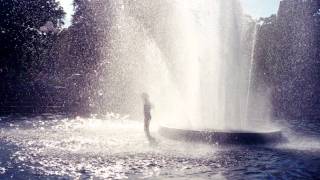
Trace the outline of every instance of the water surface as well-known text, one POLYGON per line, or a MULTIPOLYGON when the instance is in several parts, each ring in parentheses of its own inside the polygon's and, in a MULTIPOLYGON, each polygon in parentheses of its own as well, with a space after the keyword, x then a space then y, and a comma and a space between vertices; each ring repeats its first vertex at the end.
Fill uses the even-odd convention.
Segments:
POLYGON ((46 114, 32 117, 15 116, 1 117, 0 145, 0 179, 41 179, 45 178, 54 179, 73 179, 77 178, 86 179, 123 179, 127 178, 132 179, 246 179, 315 179, 320 176, 320 140, 319 125, 316 121, 311 124, 303 121, 290 121, 291 123, 280 122, 284 127, 285 135, 289 137, 289 142, 284 144, 263 146, 229 146, 209 145, 174 141, 163 138, 156 133, 157 127, 152 126, 152 133, 158 141, 158 145, 150 145, 144 135, 142 122, 134 121, 112 114, 102 118, 68 118, 64 116, 46 114))

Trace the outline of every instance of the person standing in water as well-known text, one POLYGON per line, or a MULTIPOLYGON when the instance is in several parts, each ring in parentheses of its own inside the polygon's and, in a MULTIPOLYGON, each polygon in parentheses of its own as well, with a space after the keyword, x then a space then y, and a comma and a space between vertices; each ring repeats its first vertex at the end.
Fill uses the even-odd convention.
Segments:
POLYGON ((152 141, 153 139, 150 134, 149 125, 150 127, 150 122, 152 117, 151 116, 151 110, 153 107, 153 106, 150 101, 149 99, 149 95, 146 93, 142 93, 141 98, 142 96, 143 104, 144 121, 144 131, 149 141, 151 140, 152 141))

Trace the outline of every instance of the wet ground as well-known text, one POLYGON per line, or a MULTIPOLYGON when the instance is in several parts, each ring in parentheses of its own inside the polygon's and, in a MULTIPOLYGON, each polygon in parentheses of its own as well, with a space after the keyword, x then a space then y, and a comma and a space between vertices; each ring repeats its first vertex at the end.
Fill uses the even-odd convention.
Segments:
POLYGON ((115 179, 240 179, 316 179, 320 177, 320 122, 289 121, 291 122, 279 121, 290 142, 281 144, 264 146, 229 146, 209 145, 174 141, 163 138, 156 133, 156 126, 152 127, 152 132, 159 144, 149 144, 144 135, 142 122, 133 121, 111 114, 103 118, 67 118, 63 116, 44 114, 40 116, 27 117, 19 116, 0 117, 0 179, 115 179))

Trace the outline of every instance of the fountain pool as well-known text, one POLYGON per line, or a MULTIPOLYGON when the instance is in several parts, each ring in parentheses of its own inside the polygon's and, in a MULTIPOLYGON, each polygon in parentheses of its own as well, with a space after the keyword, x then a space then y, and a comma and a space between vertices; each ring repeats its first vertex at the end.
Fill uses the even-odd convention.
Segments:
MULTIPOLYGON (((181 142, 163 138, 157 134, 157 126, 153 124, 151 132, 160 143, 156 146, 150 146, 143 132, 143 124, 138 121, 127 120, 113 114, 102 118, 69 118, 62 116, 45 114, 36 116, 17 116, 1 117, 0 142, 0 179, 109 179, 142 179, 269 179, 316 179, 319 175, 320 153, 319 130, 320 124, 314 123, 312 127, 300 121, 293 121, 298 124, 292 124, 292 127, 299 127, 299 131, 291 132, 285 131, 286 135, 290 134, 290 142, 276 145, 252 146, 223 146, 198 143, 181 142)), ((286 123, 285 127, 291 127, 286 123)))

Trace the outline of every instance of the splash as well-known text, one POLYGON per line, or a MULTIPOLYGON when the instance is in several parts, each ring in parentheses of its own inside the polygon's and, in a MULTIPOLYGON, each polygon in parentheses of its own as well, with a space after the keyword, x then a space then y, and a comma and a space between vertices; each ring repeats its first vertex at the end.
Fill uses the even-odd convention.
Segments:
POLYGON ((102 74, 103 84, 97 85, 106 92, 101 104, 111 111, 129 114, 135 118, 141 116, 141 104, 140 93, 148 92, 155 106, 153 116, 157 121, 170 126, 193 129, 246 129, 249 79, 253 38, 251 30, 255 25, 242 14, 241 5, 237 0, 226 1, 220 0, 196 0, 184 1, 180 0, 170 1, 163 0, 133 1, 121 0, 123 1, 110 1, 108 12, 112 26, 109 31, 105 51, 108 63, 102 74))

